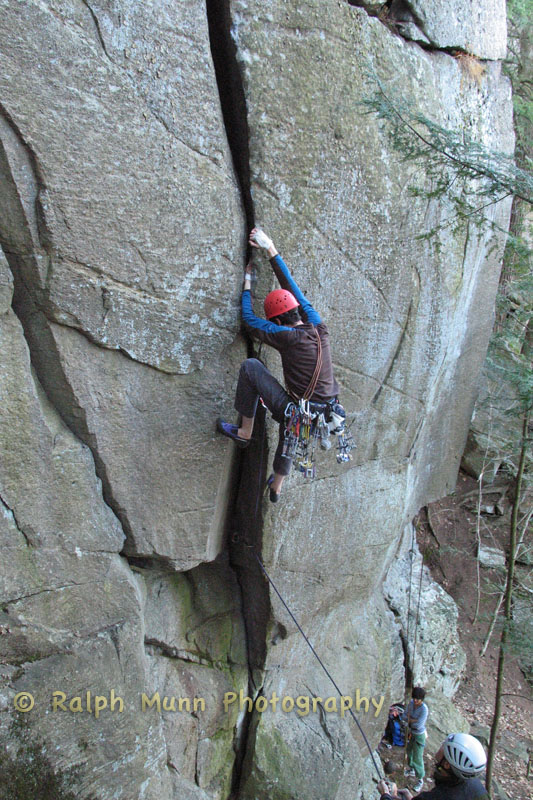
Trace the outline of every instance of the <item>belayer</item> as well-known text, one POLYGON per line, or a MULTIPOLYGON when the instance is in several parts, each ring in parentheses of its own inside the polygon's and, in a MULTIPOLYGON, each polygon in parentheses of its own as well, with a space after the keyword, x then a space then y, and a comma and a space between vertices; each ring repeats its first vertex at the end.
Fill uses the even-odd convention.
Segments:
POLYGON ((250 358, 241 363, 234 406, 241 416, 241 425, 232 425, 219 418, 216 430, 235 441, 239 447, 247 447, 252 434, 259 396, 279 424, 279 440, 273 463, 273 473, 267 481, 270 500, 277 503, 284 479, 290 473, 292 458, 285 445, 286 410, 301 399, 308 401, 312 413, 323 412, 332 407, 344 417, 344 410, 338 404, 338 385, 333 373, 328 330, 319 315, 297 285, 270 238, 261 230, 254 228, 250 234, 249 245, 266 250, 273 270, 281 287, 269 293, 263 302, 266 320, 255 316, 252 305, 250 264, 245 274, 241 303, 243 323, 252 336, 280 351, 286 389, 281 385, 258 359, 250 358))
POLYGON ((409 703, 401 718, 408 726, 408 741, 406 751, 409 767, 404 771, 405 776, 411 777, 416 776, 417 781, 413 789, 415 793, 421 790, 424 782, 425 772, 423 755, 427 735, 426 726, 429 710, 424 700, 426 692, 424 688, 417 686, 412 689, 412 698, 409 703))

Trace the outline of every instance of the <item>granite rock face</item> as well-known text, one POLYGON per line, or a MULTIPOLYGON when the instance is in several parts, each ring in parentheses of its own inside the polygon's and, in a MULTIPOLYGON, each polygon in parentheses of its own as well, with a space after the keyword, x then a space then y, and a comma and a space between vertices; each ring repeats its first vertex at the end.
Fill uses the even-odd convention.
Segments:
MULTIPOLYGON (((441 47, 465 47, 444 25, 444 13, 467 15, 470 4, 409 7, 432 43, 426 51, 363 9, 347 3, 234 0, 227 3, 30 0, 0 1, 2 40, 0 51, 0 402, 0 530, 6 553, 2 586, 2 734, 15 758, 21 718, 59 770, 75 764, 79 797, 214 800, 236 797, 352 799, 372 795, 372 763, 352 720, 297 629, 296 618, 357 713, 373 748, 381 738, 389 702, 404 695, 404 658, 395 616, 405 614, 406 528, 421 505, 444 494, 455 482, 491 324, 502 242, 471 227, 458 230, 447 224, 447 206, 410 195, 409 186, 424 183, 424 173, 400 160, 382 123, 364 112, 360 103, 381 85, 445 127, 459 128, 495 150, 512 151, 510 91, 495 59, 475 79, 441 47), (214 417, 231 414, 237 367, 248 350, 239 332, 239 295, 245 256, 245 226, 252 218, 265 227, 331 330, 336 373, 358 448, 350 465, 338 465, 331 453, 318 456, 318 481, 292 474, 276 507, 261 501, 276 430, 260 417, 252 445, 236 458, 230 443, 214 436, 214 417), (97 694, 111 702, 111 689, 124 700, 124 710, 76 708, 97 694), (35 695, 34 710, 15 713, 14 697, 25 690, 35 695), (439 247, 416 236, 438 222, 443 223, 439 247), (257 553, 294 615, 292 619, 254 557, 257 553), (53 710, 51 690, 66 694, 67 710, 53 710), (294 708, 273 708, 273 697, 294 699, 294 708)), ((501 59, 502 15, 486 0, 469 37, 481 58, 501 59)), ((425 590, 423 635, 427 643, 454 610, 429 582, 425 590)), ((461 659, 439 660, 448 639, 432 650, 443 696, 453 692, 461 659)), ((268 265, 258 257, 257 303, 273 284, 268 265)), ((505 227, 509 208, 501 203, 489 211, 505 227)), ((277 355, 262 351, 268 366, 279 372, 277 355)))
POLYGON ((2 171, 7 189, 2 200, 2 238, 16 276, 16 306, 32 342, 32 359, 44 386, 70 427, 95 451, 106 494, 128 531, 128 552, 168 559, 184 570, 215 556, 220 548, 219 527, 225 499, 227 466, 223 448, 202 466, 203 486, 200 492, 196 471, 187 467, 211 441, 212 418, 222 398, 230 395, 233 344, 238 328, 237 291, 242 241, 232 233, 241 227, 241 208, 221 119, 216 82, 211 62, 205 9, 197 3, 87 4, 18 2, 1 4, 3 20, 9 34, 2 49, 2 171), (120 375, 127 360, 128 376, 120 375))
MULTIPOLYGON (((87 692, 109 698, 111 690, 131 701, 143 691, 146 677, 139 592, 129 566, 117 555, 123 543, 123 532, 108 506, 104 503, 90 450, 71 434, 46 399, 36 379, 32 377, 28 351, 19 321, 9 308, 1 317, 2 359, 0 393, 3 410, 0 425, 2 443, 0 527, 5 569, 2 580, 2 709, 12 711, 16 694, 26 691, 33 694, 36 712, 30 712, 33 737, 57 748, 59 767, 75 764, 84 767, 81 788, 97 789, 104 773, 110 797, 116 790, 135 797, 142 780, 149 780, 152 789, 144 796, 156 798, 171 787, 162 767, 165 763, 164 741, 147 717, 140 716, 135 708, 102 715, 97 722, 91 713, 77 713, 59 709, 52 715, 53 691, 68 701, 77 696, 86 701, 87 692), (147 758, 152 765, 145 773, 147 758), (109 770, 110 757, 115 765, 109 770)), ((12 717, 2 713, 2 739, 16 748, 17 734, 9 725, 12 717)))
POLYGON ((466 666, 466 656, 459 643, 457 628, 458 611, 453 599, 432 579, 429 571, 424 564, 410 525, 406 530, 401 546, 387 576, 384 589, 388 602, 400 625, 407 650, 409 662, 413 677, 413 684, 440 691, 449 698, 453 696, 466 666))

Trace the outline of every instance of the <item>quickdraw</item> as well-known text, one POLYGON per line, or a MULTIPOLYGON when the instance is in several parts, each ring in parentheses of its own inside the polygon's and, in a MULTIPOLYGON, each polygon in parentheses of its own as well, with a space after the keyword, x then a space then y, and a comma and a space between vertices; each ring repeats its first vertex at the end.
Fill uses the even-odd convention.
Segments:
POLYGON ((284 441, 282 455, 293 460, 295 469, 303 473, 306 479, 316 478, 315 455, 316 446, 319 441, 322 449, 327 450, 331 449, 330 433, 337 436, 337 462, 342 463, 352 460, 351 450, 356 446, 351 433, 345 429, 345 410, 337 401, 326 404, 313 403, 308 400, 301 399, 298 404, 292 402, 288 404, 285 413, 284 441))

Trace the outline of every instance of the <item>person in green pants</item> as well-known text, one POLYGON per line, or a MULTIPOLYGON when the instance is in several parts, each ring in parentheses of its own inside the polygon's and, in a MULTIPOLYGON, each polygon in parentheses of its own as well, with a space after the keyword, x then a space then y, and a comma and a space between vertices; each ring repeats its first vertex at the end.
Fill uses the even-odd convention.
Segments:
POLYGON ((425 772, 423 757, 426 737, 426 723, 429 711, 427 705, 423 702, 426 694, 422 687, 414 687, 412 691, 412 698, 402 716, 402 720, 407 721, 408 729, 407 757, 409 766, 405 771, 406 777, 417 777, 417 782, 413 788, 414 792, 419 792, 423 787, 425 772))

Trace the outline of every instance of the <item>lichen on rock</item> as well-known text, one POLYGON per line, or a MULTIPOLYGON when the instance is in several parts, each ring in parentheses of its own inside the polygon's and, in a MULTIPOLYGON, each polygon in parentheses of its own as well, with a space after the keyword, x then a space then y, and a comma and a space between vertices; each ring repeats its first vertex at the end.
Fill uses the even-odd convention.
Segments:
MULTIPOLYGON (((5 552, 2 605, 2 733, 8 737, 14 695, 26 690, 36 694, 30 729, 48 745, 52 766, 79 765, 82 797, 213 800, 239 797, 347 799, 366 792, 372 767, 352 723, 319 709, 312 715, 223 711, 224 693, 331 696, 333 689, 255 560, 256 553, 347 695, 383 699, 379 713, 361 711, 372 748, 380 741, 387 705, 404 690, 404 663, 397 626, 381 588, 396 569, 405 592, 400 539, 419 507, 450 489, 456 476, 491 324, 503 240, 467 226, 443 226, 438 247, 417 235, 448 218, 446 204, 411 195, 410 186, 426 186, 423 170, 398 158, 382 122, 363 112, 362 102, 375 88, 375 80, 445 127, 466 130, 485 145, 510 153, 513 146, 509 88, 501 73, 501 7, 487 0, 470 20, 471 3, 407 4, 431 46, 421 47, 363 8, 331 0, 229 0, 208 5, 190 0, 175 2, 0 0, 2 39, 0 50, 0 379, 0 530, 5 552), (238 363, 252 350, 239 332, 239 298, 248 220, 263 224, 330 328, 335 370, 358 450, 348 466, 320 454, 314 483, 292 474, 276 507, 263 503, 262 492, 275 434, 270 418, 257 424, 255 439, 241 459, 213 428, 217 415, 231 415, 238 363), (114 690, 126 701, 123 712, 50 712, 50 687, 57 687, 70 698, 114 690), (205 698, 205 710, 140 709, 140 696, 205 698), (477 80, 466 77, 450 46, 490 59, 477 80), (221 91, 220 54, 231 60, 229 98, 221 91), (470 16, 461 41, 445 15, 470 16), (240 115, 232 133, 227 108, 240 115)), ((434 655, 448 696, 457 680, 460 654, 448 665, 434 655)), ((272 286, 269 268, 258 259, 257 301, 272 286)), ((505 228, 509 204, 499 203, 491 217, 505 228)), ((279 373, 276 355, 260 354, 279 373)))

